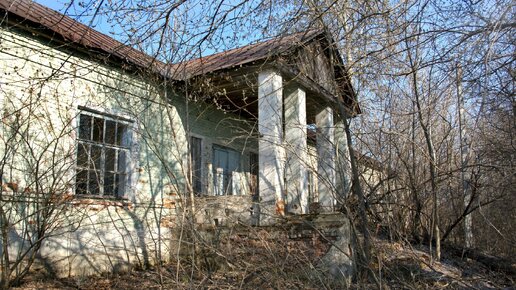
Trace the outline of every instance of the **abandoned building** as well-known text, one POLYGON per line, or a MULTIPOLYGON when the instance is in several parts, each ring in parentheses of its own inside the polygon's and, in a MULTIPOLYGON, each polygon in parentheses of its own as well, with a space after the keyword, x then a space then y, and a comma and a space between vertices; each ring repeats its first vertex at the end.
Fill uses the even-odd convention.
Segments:
POLYGON ((140 52, 42 5, 26 0, 0 0, 0 105, 2 116, 0 144, 3 212, 22 217, 9 228, 9 247, 20 250, 29 244, 18 229, 29 229, 37 223, 27 212, 31 207, 20 210, 13 200, 35 203, 44 198, 47 206, 56 206, 52 226, 46 229, 46 238, 38 254, 45 264, 54 265, 61 275, 105 272, 133 263, 153 263, 157 256, 165 257, 171 253, 176 238, 174 228, 188 217, 204 227, 228 226, 238 223, 260 226, 268 226, 283 222, 285 216, 302 216, 316 212, 322 215, 335 212, 340 199, 350 191, 350 169, 344 120, 361 112, 342 60, 330 36, 323 31, 309 31, 280 37, 196 59, 170 64, 140 52))

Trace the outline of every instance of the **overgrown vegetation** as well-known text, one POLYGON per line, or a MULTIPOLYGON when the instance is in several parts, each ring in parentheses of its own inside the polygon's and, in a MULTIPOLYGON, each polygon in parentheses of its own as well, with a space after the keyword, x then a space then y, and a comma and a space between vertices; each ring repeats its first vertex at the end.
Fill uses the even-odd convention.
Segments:
POLYGON ((244 236, 233 233, 228 240, 221 241, 221 246, 216 248, 210 247, 211 254, 207 255, 207 259, 217 260, 220 266, 216 269, 206 264, 195 264, 183 263, 179 269, 174 265, 164 265, 158 269, 136 270, 125 273, 107 273, 99 277, 74 277, 62 279, 52 279, 46 276, 35 274, 30 276, 18 289, 34 288, 85 289, 139 289, 143 288, 188 289, 204 288, 208 289, 339 289, 415 289, 509 289, 515 282, 515 272, 494 271, 490 266, 450 251, 444 245, 441 262, 432 263, 428 246, 415 246, 399 242, 390 242, 381 238, 373 238, 372 267, 378 278, 380 285, 367 280, 354 280, 351 285, 333 283, 327 280, 323 280, 321 274, 315 266, 316 258, 315 252, 323 249, 297 242, 287 243, 276 234, 261 231, 256 235, 244 236))
MULTIPOLYGON (((423 0, 383 1, 310 0, 306 1, 198 1, 80 1, 65 5, 64 12, 72 12, 87 24, 101 23, 123 42, 145 51, 165 63, 175 63, 265 38, 313 29, 324 29, 332 36, 341 53, 360 100, 363 114, 348 121, 357 160, 353 174, 363 182, 355 182, 351 195, 341 202, 355 225, 359 252, 366 256, 361 268, 369 274, 360 277, 356 287, 387 287, 412 289, 431 288, 509 287, 514 284, 514 273, 492 272, 487 265, 470 259, 451 255, 443 245, 450 244, 509 259, 513 258, 516 241, 516 201, 515 136, 516 132, 515 65, 515 7, 513 1, 435 1, 423 0), (385 234, 391 244, 377 238, 368 231, 385 234)), ((193 248, 196 258, 144 272, 137 271, 118 277, 108 275, 102 279, 82 277, 46 282, 30 281, 28 285, 91 288, 105 287, 238 288, 331 288, 335 286, 320 279, 313 260, 312 246, 298 244, 291 250, 282 239, 253 239, 236 235, 214 245, 197 239, 193 248), (209 259, 221 265, 214 268, 209 259)), ((65 197, 68 189, 58 186, 69 183, 52 180, 73 179, 65 174, 70 163, 62 165, 51 155, 30 154, 33 144, 23 139, 30 127, 28 120, 18 120, 16 110, 3 114, 1 181, 10 173, 3 170, 13 152, 25 146, 27 166, 33 171, 30 196, 44 196, 47 202, 58 194, 65 197), (50 171, 41 172, 42 158, 51 164, 50 171)), ((6 230, 13 216, 26 215, 15 220, 24 227, 30 247, 17 257, 34 257, 44 237, 52 234, 53 225, 63 225, 57 217, 66 217, 59 202, 43 207, 32 213, 7 207, 4 200, 16 197, 22 191, 4 183, 5 191, 0 192, 3 245, 8 244, 9 234, 6 230), (40 222, 30 225, 28 216, 35 216, 40 222)), ((23 276, 26 272, 21 263, 12 268, 5 248, 2 263, 4 276, 16 270, 23 276)), ((184 189, 193 196, 192 185, 184 189)), ((188 169, 185 165, 182 169, 187 177, 188 169)))

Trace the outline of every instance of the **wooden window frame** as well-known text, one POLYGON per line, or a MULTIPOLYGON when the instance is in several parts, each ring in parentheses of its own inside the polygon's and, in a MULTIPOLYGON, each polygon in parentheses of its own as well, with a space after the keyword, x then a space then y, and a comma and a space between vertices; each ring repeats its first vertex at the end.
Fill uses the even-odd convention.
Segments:
POLYGON ((131 172, 131 132, 134 121, 111 114, 104 113, 83 107, 79 107, 77 135, 76 142, 76 160, 75 195, 82 197, 117 199, 128 199, 130 190, 131 172))

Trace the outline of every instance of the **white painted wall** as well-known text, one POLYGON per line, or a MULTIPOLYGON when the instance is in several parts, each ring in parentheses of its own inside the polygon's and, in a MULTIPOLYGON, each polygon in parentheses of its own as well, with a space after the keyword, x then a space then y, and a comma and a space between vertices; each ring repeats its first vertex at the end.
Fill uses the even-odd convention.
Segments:
MULTIPOLYGON (((95 62, 75 51, 71 54, 28 33, 0 28, 0 103, 3 116, 0 156, 7 152, 8 135, 5 131, 5 124, 12 123, 17 113, 28 121, 24 126, 28 131, 29 141, 6 163, 2 180, 3 196, 20 196, 6 187, 5 183, 16 183, 20 191, 35 192, 34 164, 42 168, 52 167, 59 180, 46 175, 45 185, 38 186, 40 190, 50 189, 52 182, 59 184, 60 195, 70 197, 64 204, 63 223, 46 242, 41 251, 41 260, 55 268, 58 275, 98 273, 126 267, 131 264, 153 264, 160 255, 162 259, 168 258, 171 235, 170 227, 179 227, 176 211, 186 190, 185 178, 188 174, 188 139, 190 133, 203 138, 203 177, 210 178, 213 144, 230 147, 242 153, 242 179, 248 178, 249 165, 248 152, 256 152, 257 144, 247 140, 253 129, 240 119, 214 110, 205 104, 186 104, 183 96, 172 96, 172 103, 163 103, 156 86, 135 74, 95 62), (73 197, 74 193, 76 142, 79 106, 134 120, 131 153, 132 180, 129 199, 120 201, 73 197), (43 157, 36 162, 25 150, 30 147, 34 155, 43 157)), ((11 229, 13 235, 30 221, 23 221, 11 229)), ((207 194, 211 194, 210 182, 205 181, 204 186, 207 194)), ((15 238, 12 249, 23 247, 15 238)))

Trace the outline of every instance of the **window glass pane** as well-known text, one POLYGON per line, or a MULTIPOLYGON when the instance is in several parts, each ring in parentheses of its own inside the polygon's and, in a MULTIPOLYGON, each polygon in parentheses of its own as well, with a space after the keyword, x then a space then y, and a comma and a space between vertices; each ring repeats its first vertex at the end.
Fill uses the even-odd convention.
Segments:
POLYGON ((213 147, 213 167, 214 175, 213 173, 214 181, 214 189, 215 195, 225 195, 225 189, 227 186, 227 173, 228 173, 227 169, 228 155, 227 150, 217 147, 213 147))
POLYGON ((76 193, 81 194, 112 196, 118 195, 125 196, 126 184, 129 178, 127 174, 128 168, 129 149, 130 143, 131 133, 127 124, 121 123, 107 115, 105 116, 96 112, 92 112, 95 116, 84 114, 79 114, 79 119, 77 157, 76 163, 77 167, 76 186, 76 193))
MULTIPOLYGON (((240 156, 241 156, 240 152, 239 152, 232 150, 228 150, 228 160, 227 177, 226 194, 230 195, 237 194, 241 194, 238 192, 234 192, 234 190, 238 190, 233 188, 233 175, 240 170, 240 156)), ((236 181, 239 182, 238 178, 236 181)))
POLYGON ((95 117, 93 123, 93 139, 91 140, 98 142, 103 142, 103 137, 104 121, 103 119, 95 117))
POLYGON ((250 192, 253 196, 253 201, 258 201, 258 172, 259 170, 258 166, 259 158, 258 154, 254 153, 250 153, 250 173, 251 173, 249 186, 250 190, 250 192))
POLYGON ((215 193, 216 195, 227 194, 232 194, 232 180, 233 172, 237 172, 240 167, 240 160, 241 156, 240 152, 238 152, 232 149, 220 146, 213 146, 213 162, 215 193))
POLYGON ((108 171, 114 171, 115 169, 115 163, 116 153, 116 149, 110 148, 106 148, 105 151, 105 170, 108 171))
POLYGON ((228 166, 227 161, 228 163, 228 154, 227 150, 221 148, 215 147, 214 146, 213 153, 213 167, 214 171, 218 170, 219 169, 225 170, 228 166))
POLYGON ((257 176, 258 174, 258 170, 259 158, 258 154, 254 153, 250 153, 250 173, 257 176))
POLYGON ((125 124, 118 123, 117 130, 117 136, 116 145, 127 147, 129 146, 129 139, 127 127, 125 124))
POLYGON ((115 144, 116 136, 116 122, 111 120, 106 120, 105 127, 105 143, 108 144, 115 144))
POLYGON ((117 171, 120 172, 126 172, 126 151, 122 150, 119 150, 118 153, 118 164, 117 171))
POLYGON ((240 167, 240 156, 241 156, 240 152, 239 152, 232 150, 228 150, 228 159, 227 168, 229 172, 239 171, 240 167))
POLYGON ((191 146, 192 175, 193 179, 192 180, 192 184, 194 192, 198 195, 201 193, 202 189, 202 175, 201 177, 202 169, 201 171, 202 165, 202 143, 201 138, 191 137, 190 148, 191 146))
POLYGON ((126 174, 116 174, 116 179, 115 190, 118 196, 123 196, 125 192, 126 176, 126 174))
POLYGON ((89 146, 88 144, 80 143, 78 144, 77 153, 77 166, 79 167, 88 168, 89 154, 89 146))
POLYGON ((77 172, 76 179, 76 193, 79 194, 87 194, 88 175, 88 171, 84 170, 81 170, 77 172))
POLYGON ((101 159, 102 147, 100 146, 95 145, 91 145, 91 157, 90 166, 92 169, 99 170, 101 169, 101 159))
POLYGON ((104 195, 115 195, 115 174, 107 172, 106 172, 104 176, 104 195))
POLYGON ((90 174, 88 182, 89 188, 89 194, 95 195, 99 195, 100 194, 101 182, 101 178, 100 171, 96 171, 90 170, 89 172, 90 174))
POLYGON ((79 138, 85 140, 91 140, 91 127, 92 117, 87 115, 82 114, 80 115, 79 134, 79 138))

